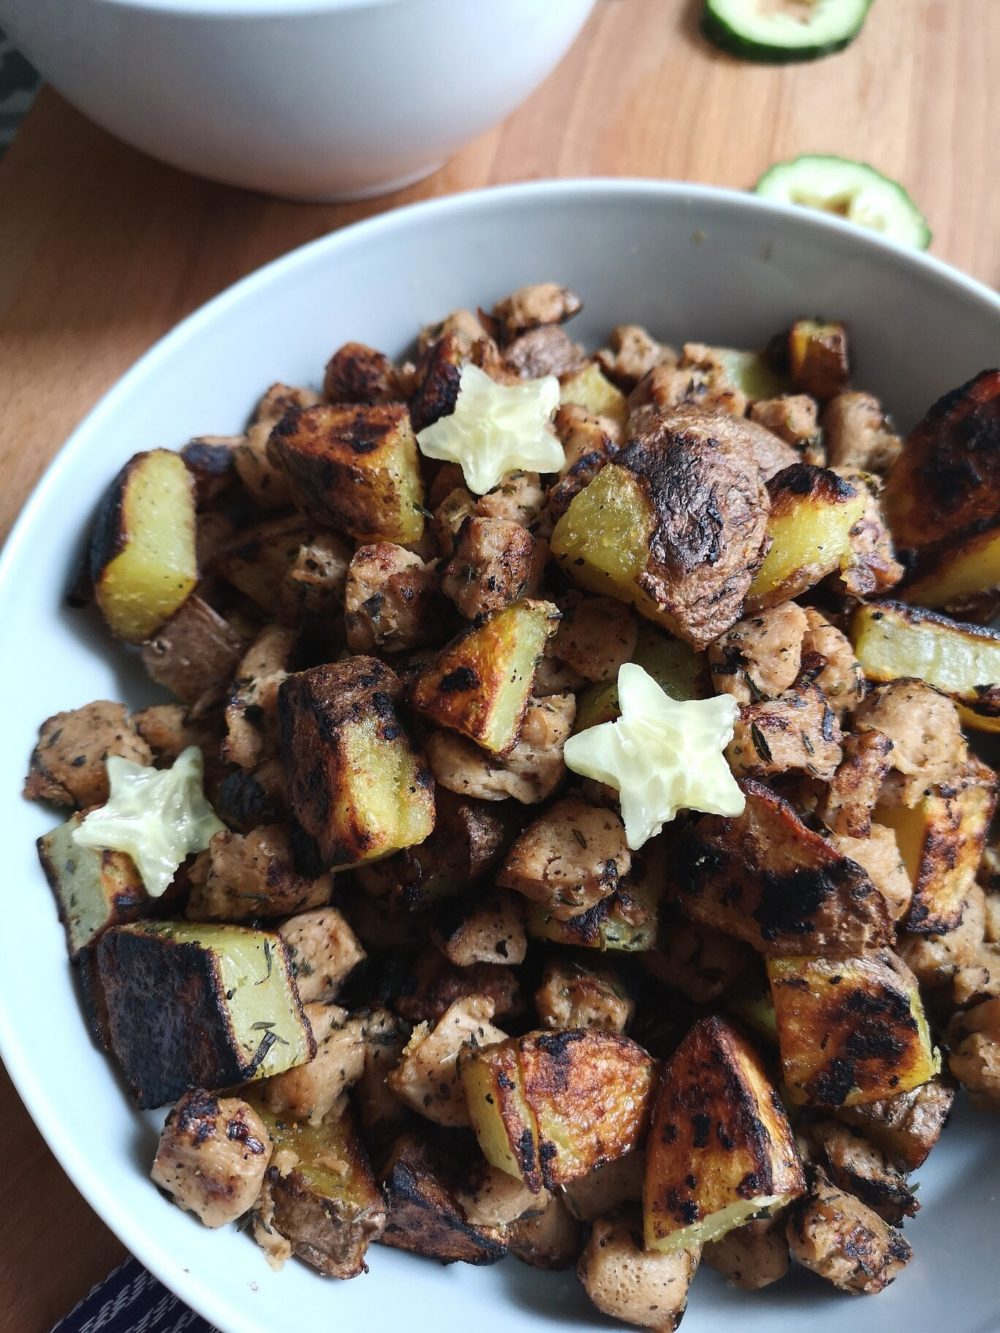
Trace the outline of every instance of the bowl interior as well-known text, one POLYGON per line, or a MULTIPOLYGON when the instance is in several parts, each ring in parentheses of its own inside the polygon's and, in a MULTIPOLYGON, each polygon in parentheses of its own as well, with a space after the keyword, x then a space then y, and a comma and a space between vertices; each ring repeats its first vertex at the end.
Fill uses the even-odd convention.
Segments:
MULTIPOLYGON (((106 1059, 93 1047, 82 1019, 51 897, 35 860, 33 839, 57 821, 17 795, 38 723, 52 712, 104 697, 140 702, 146 697, 133 663, 83 614, 65 609, 63 596, 80 537, 102 487, 124 460, 140 448, 180 446, 192 434, 237 432, 262 389, 275 380, 316 385, 331 350, 352 338, 401 354, 419 326, 460 305, 489 304, 517 285, 550 277, 571 284, 586 302, 572 332, 594 345, 618 322, 642 322, 662 338, 757 345, 800 313, 847 319, 859 385, 878 393, 905 427, 940 394, 1000 358, 1000 300, 931 260, 905 253, 839 224, 719 191, 640 182, 568 183, 510 188, 418 206, 325 238, 255 274, 193 316, 142 359, 84 422, 43 480, 12 535, 0 564, 0 603, 8 648, 0 660, 0 677, 10 708, 1 756, 8 854, 7 938, 28 947, 8 948, 0 979, 0 1051, 34 1118, 77 1186, 142 1261, 220 1328, 275 1333, 312 1319, 381 1329, 401 1315, 414 1333, 464 1328, 541 1330, 605 1325, 585 1302, 574 1276, 535 1273, 511 1261, 491 1270, 441 1267, 376 1247, 369 1276, 346 1284, 323 1281, 299 1263, 272 1275, 255 1245, 233 1228, 211 1235, 160 1197, 147 1180, 159 1116, 136 1116, 106 1059)), ((1000 1303, 992 1269, 992 1202, 1000 1183, 1000 1142, 985 1118, 961 1111, 921 1177, 923 1212, 907 1230, 919 1256, 895 1286, 876 1301, 850 1304, 851 1325, 859 1331, 956 1323, 964 1330, 996 1328, 1000 1303)), ((720 1330, 737 1314, 746 1333, 798 1331, 806 1314, 815 1333, 840 1333, 847 1301, 804 1273, 757 1297, 729 1291, 707 1270, 695 1279, 686 1330, 720 1330)))

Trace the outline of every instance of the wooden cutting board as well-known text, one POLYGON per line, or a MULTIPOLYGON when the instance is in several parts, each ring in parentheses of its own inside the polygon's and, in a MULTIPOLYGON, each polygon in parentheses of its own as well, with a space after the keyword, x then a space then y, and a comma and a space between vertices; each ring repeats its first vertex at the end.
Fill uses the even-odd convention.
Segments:
MULTIPOLYGON (((30 489, 65 436, 130 363, 180 318, 242 275, 295 245, 397 204, 495 183, 555 176, 622 175, 685 179, 747 189, 771 162, 803 152, 831 152, 864 159, 905 184, 935 229, 932 252, 990 284, 1000 283, 1000 195, 994 169, 1000 126, 995 61, 1000 48, 1000 0, 876 0, 861 38, 844 53, 816 63, 779 68, 743 64, 715 52, 697 35, 698 0, 600 0, 585 31, 563 65, 513 117, 469 146, 430 179, 396 195, 350 207, 294 205, 200 181, 148 160, 97 129, 50 92, 44 92, 0 170, 0 533, 4 536, 30 489)), ((0 1333, 43 1333, 124 1255, 120 1245, 89 1211, 44 1146, 5 1075, 0 1070, 0 1116, 8 1152, 0 1233, 0 1333)))

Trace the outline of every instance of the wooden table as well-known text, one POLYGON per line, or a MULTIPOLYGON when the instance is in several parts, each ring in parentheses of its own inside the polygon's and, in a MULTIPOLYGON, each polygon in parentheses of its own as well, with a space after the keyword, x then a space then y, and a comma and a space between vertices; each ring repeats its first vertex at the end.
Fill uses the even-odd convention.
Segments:
MULTIPOLYGON (((844 54, 815 63, 779 69, 739 63, 715 53, 698 37, 696 0, 599 0, 585 32, 560 69, 506 124, 479 138, 430 179, 394 196, 351 206, 298 206, 199 181, 150 161, 96 129, 51 92, 43 93, 0 171, 0 493, 0 538, 63 438, 132 361, 180 318, 242 275, 295 245, 397 204, 495 183, 543 177, 606 174, 688 179, 745 189, 772 161, 810 150, 863 158, 905 183, 935 228, 934 252, 990 284, 1000 284, 1000 217, 993 168, 1000 118, 989 54, 1000 51, 1000 4, 995 0, 879 0, 860 39, 844 54)), ((0 1233, 0 1333, 43 1333, 125 1254, 123 1248, 88 1209, 47 1151, 1 1069, 0 1119, 8 1152, 0 1233)))

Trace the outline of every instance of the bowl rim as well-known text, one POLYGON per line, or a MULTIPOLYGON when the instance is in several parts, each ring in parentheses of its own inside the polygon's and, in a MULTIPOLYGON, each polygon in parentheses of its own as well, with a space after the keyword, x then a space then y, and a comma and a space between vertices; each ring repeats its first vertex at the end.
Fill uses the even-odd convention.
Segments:
MULTIPOLYGON (((595 177, 535 181, 483 188, 403 206, 339 229, 304 244, 255 269, 197 308, 151 345, 95 403, 56 452, 27 499, 0 552, 0 605, 5 597, 15 565, 58 474, 117 409, 118 402, 180 344, 255 287, 279 283, 298 268, 366 239, 399 229, 404 235, 412 221, 448 214, 460 216, 514 204, 557 199, 584 204, 596 198, 659 200, 666 204, 711 207, 760 213, 807 233, 839 235, 863 252, 873 253, 881 263, 930 276, 940 285, 980 303, 1000 319, 1000 293, 933 256, 906 248, 844 220, 794 205, 779 204, 732 189, 660 179, 595 177)), ((128 1209, 109 1191, 34 1068, 33 1053, 22 1045, 14 1022, 0 1006, 0 1057, 36 1128, 78 1192, 135 1257, 169 1289, 220 1328, 227 1326, 228 1303, 211 1287, 187 1273, 151 1232, 134 1234, 128 1209)), ((381 3, 385 0, 345 0, 345 3, 381 3)))

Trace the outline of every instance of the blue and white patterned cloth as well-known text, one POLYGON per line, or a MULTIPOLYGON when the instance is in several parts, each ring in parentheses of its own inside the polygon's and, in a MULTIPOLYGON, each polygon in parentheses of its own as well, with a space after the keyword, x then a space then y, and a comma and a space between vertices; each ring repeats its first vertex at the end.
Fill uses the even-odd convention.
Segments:
POLYGON ((214 1328, 175 1297, 134 1259, 129 1259, 98 1285, 53 1329, 51 1333, 219 1333, 214 1328))
POLYGON ((31 105, 40 85, 40 78, 28 61, 18 52, 4 32, 0 28, 0 158, 10 145, 21 122, 31 105))

